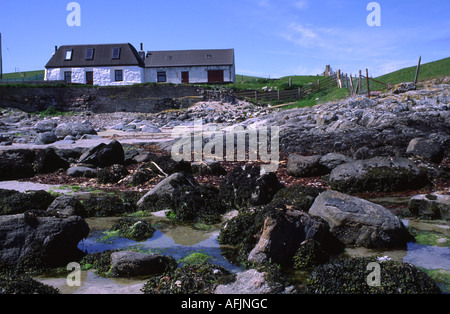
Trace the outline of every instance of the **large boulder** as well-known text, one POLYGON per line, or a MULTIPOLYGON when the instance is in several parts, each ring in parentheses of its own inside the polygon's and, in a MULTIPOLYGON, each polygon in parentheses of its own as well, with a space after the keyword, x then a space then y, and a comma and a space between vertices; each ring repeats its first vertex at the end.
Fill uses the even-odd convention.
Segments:
POLYGON ((133 277, 158 274, 163 273, 176 263, 172 257, 153 254, 146 254, 134 251, 119 251, 111 254, 111 274, 116 277, 133 277))
POLYGON ((450 195, 430 194, 421 194, 413 197, 409 200, 408 207, 413 216, 422 218, 427 219, 437 219, 450 220, 450 195))
POLYGON ((138 206, 145 204, 146 200, 156 196, 157 197, 163 197, 165 196, 172 197, 176 190, 181 189, 185 187, 194 187, 198 185, 198 184, 193 177, 187 174, 178 172, 173 174, 162 181, 156 186, 142 197, 137 203, 138 206))
POLYGON ((48 149, 41 150, 36 153, 35 161, 33 166, 35 173, 52 173, 60 169, 65 169, 69 168, 69 162, 64 159, 57 154, 53 148, 46 148, 48 149))
POLYGON ((35 158, 35 152, 30 150, 9 150, 7 151, 0 152, 0 181, 4 181, 21 179, 33 177, 34 173, 33 165, 35 158))
POLYGON ((249 254, 248 261, 254 263, 263 263, 267 261, 271 261, 283 265, 288 265, 293 263, 292 259, 302 243, 306 240, 314 240, 321 244, 328 253, 339 253, 343 247, 332 235, 327 224, 312 217, 306 212, 295 210, 287 210, 284 215, 273 215, 266 218, 260 239, 255 247, 249 254))
POLYGON ((22 193, 14 190, 8 190, 0 189, 0 215, 7 215, 22 214, 28 210, 32 209, 39 210, 46 210, 51 203, 56 199, 49 193, 45 191, 30 191, 22 193))
POLYGON ((439 163, 443 160, 444 156, 444 151, 440 144, 430 139, 420 138, 414 138, 409 144, 406 152, 409 154, 419 156, 427 160, 432 162, 439 163))
POLYGON ((354 162, 346 163, 338 166, 331 171, 329 178, 330 186, 335 190, 346 193, 371 192, 388 192, 422 188, 428 184, 428 180, 426 174, 420 171, 419 167, 412 161, 408 159, 399 157, 376 157, 368 160, 358 160, 354 162))
POLYGON ((37 122, 34 127, 37 133, 41 133, 50 132, 54 130, 57 126, 58 125, 56 121, 51 119, 46 119, 48 120, 42 120, 37 122))
POLYGON ((80 241, 88 236, 90 230, 88 225, 80 216, 73 216, 66 218, 59 218, 48 216, 43 212, 37 211, 28 211, 23 214, 8 216, 0 216, 0 262, 6 265, 16 265, 22 262, 27 264, 30 263, 37 266, 46 267, 55 267, 66 266, 68 263, 80 260, 85 254, 76 247, 80 241))
POLYGON ((115 140, 108 144, 102 143, 88 150, 81 155, 78 161, 81 164, 86 164, 91 165, 102 168, 110 166, 117 164, 122 165, 125 163, 125 155, 124 150, 120 142, 115 140))
POLYGON ((220 189, 220 193, 222 198, 227 205, 237 208, 242 208, 250 205, 251 206, 264 205, 269 203, 273 197, 283 186, 273 172, 267 173, 262 173, 260 166, 251 166, 237 167, 221 182, 220 189))
POLYGON ((57 141, 58 139, 54 132, 50 131, 51 132, 40 133, 36 138, 34 144, 37 145, 44 145, 51 144, 57 141))
POLYGON ((280 285, 275 285, 270 283, 267 279, 267 272, 261 272, 255 269, 250 269, 245 271, 237 273, 235 282, 227 284, 218 285, 214 291, 214 294, 227 294, 231 295, 244 294, 270 294, 279 293, 280 285))
POLYGON ((76 197, 63 195, 58 197, 48 206, 47 211, 49 214, 59 217, 66 217, 75 216, 86 217, 86 212, 84 207, 80 201, 76 197))
POLYGON ((68 122, 70 123, 64 123, 57 126, 54 130, 55 133, 58 138, 64 138, 69 135, 70 135, 77 138, 81 138, 83 135, 88 134, 97 135, 97 133, 90 123, 89 123, 68 122))
POLYGON ((310 156, 303 156, 296 154, 291 154, 288 159, 287 168, 287 173, 292 176, 299 177, 309 177, 320 176, 325 174, 329 172, 327 168, 321 165, 320 162, 322 156, 318 155, 310 156))
POLYGON ((411 239, 409 234, 402 221, 388 210, 381 206, 359 198, 347 195, 334 191, 327 191, 320 194, 316 199, 309 211, 309 214, 314 217, 318 217, 328 222, 331 233, 339 239, 344 244, 350 246, 362 246, 372 248, 388 248, 405 247, 407 242, 411 239))

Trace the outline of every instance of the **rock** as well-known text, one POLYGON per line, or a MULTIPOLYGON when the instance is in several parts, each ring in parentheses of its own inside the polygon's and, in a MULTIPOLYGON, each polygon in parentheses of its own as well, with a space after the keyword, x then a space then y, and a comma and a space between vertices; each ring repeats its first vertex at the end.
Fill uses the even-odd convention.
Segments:
POLYGON ((267 280, 267 272, 259 272, 255 269, 250 269, 242 272, 239 272, 236 276, 236 280, 230 284, 224 285, 218 285, 215 290, 213 294, 226 294, 233 295, 246 294, 250 295, 261 294, 269 294, 278 293, 278 287, 275 287, 269 284, 267 280))
POLYGON ((221 182, 220 189, 221 196, 225 203, 236 208, 241 208, 250 205, 261 205, 268 204, 276 193, 283 187, 274 173, 261 174, 261 168, 258 166, 251 166, 237 167, 221 182))
POLYGON ((306 240, 314 240, 323 245, 324 249, 333 254, 340 252, 343 246, 331 235, 326 224, 313 218, 307 213, 296 210, 287 210, 284 215, 280 214, 266 218, 261 236, 257 244, 249 254, 248 261, 252 263, 262 263, 269 261, 282 265, 292 265, 294 256, 301 244, 306 240))
POLYGON ((79 138, 84 135, 86 134, 90 134, 97 135, 97 133, 93 127, 90 124, 86 123, 70 122, 68 123, 64 123, 57 126, 54 131, 57 137, 60 138, 64 138, 69 135, 71 135, 77 138, 79 138))
POLYGON ((41 173, 45 174, 48 173, 52 173, 60 169, 66 169, 69 167, 69 163, 58 155, 53 148, 46 148, 48 149, 41 150, 37 152, 33 166, 35 173, 41 173))
POLYGON ((0 152, 0 181, 4 181, 21 179, 28 178, 34 176, 34 172, 33 165, 35 158, 35 152, 30 150, 11 150, 0 152))
POLYGON ((410 240, 410 236, 401 220, 388 210, 381 206, 359 198, 347 195, 334 191, 326 191, 319 195, 310 209, 309 214, 314 217, 318 217, 328 222, 331 233, 335 236, 343 243, 350 246, 362 246, 372 248, 386 248, 405 247, 407 242, 410 240))
POLYGON ((137 164, 148 162, 155 161, 158 159, 157 155, 154 154, 149 152, 145 152, 137 155, 132 158, 137 164))
POLYGON ((171 197, 174 193, 176 189, 180 189, 184 187, 197 186, 198 184, 193 177, 184 173, 175 173, 162 181, 156 186, 141 198, 137 203, 138 207, 144 204, 147 198, 154 196, 162 196, 167 195, 171 197))
POLYGON ((342 164, 347 163, 354 162, 355 160, 354 159, 341 154, 334 153, 330 153, 321 157, 319 163, 321 165, 330 171, 342 164))
POLYGON ((287 168, 287 173, 292 176, 299 177, 308 177, 319 176, 324 175, 328 170, 319 163, 322 157, 322 156, 318 155, 310 156, 303 156, 296 154, 291 154, 288 159, 287 168))
POLYGON ((150 125, 147 125, 143 126, 140 130, 142 131, 140 132, 149 133, 162 133, 162 131, 158 128, 155 126, 150 125))
POLYGON ((117 141, 113 141, 107 145, 103 143, 96 146, 88 150, 79 157, 78 163, 85 164, 89 164, 98 167, 102 168, 117 164, 123 165, 125 161, 125 154, 122 145, 117 141))
POLYGON ((444 156, 444 152, 440 144, 434 141, 429 139, 419 138, 414 138, 409 144, 406 152, 409 154, 418 156, 422 157, 427 160, 432 162, 439 163, 443 160, 444 156))
POLYGON ((441 294, 440 290, 435 281, 423 271, 411 264, 391 261, 381 261, 376 258, 365 258, 360 257, 348 259, 341 258, 315 268, 313 272, 307 281, 306 290, 306 294, 354 294, 358 295, 367 294, 415 294, 419 295, 426 294, 441 294), (381 277, 378 285, 374 279, 373 272, 375 268, 370 263, 376 263, 379 268, 381 277))
POLYGON ((159 274, 164 272, 176 262, 172 257, 153 254, 146 254, 133 251, 123 251, 119 252, 111 253, 111 274, 115 277, 127 277, 125 278, 159 274))
POLYGON ((55 197, 45 191, 31 191, 23 193, 17 191, 11 190, 4 190, 0 189, 0 215, 11 215, 24 213, 26 211, 31 209, 38 210, 46 210, 51 203, 55 200, 55 197))
POLYGON ((59 196, 51 203, 47 210, 51 215, 58 217, 66 217, 75 216, 86 217, 86 212, 84 207, 81 203, 76 197, 68 196, 59 196))
POLYGON ((191 164, 193 173, 201 176, 208 175, 220 176, 228 174, 227 173, 227 171, 221 166, 220 162, 216 161, 206 161, 204 162, 194 162, 191 164))
POLYGON ((97 175, 98 183, 101 184, 114 184, 125 178, 129 173, 127 169, 124 166, 120 165, 113 165, 108 167, 98 170, 97 175))
POLYGON ((414 196, 410 199, 408 204, 408 208, 412 215, 424 219, 435 219, 450 220, 450 195, 430 194, 422 194, 414 196))
POLYGON ((88 167, 78 166, 74 166, 76 167, 72 167, 67 170, 66 174, 71 177, 77 177, 96 178, 97 176, 97 170, 88 167))
POLYGON ((428 185, 428 180, 425 174, 421 172, 417 165, 409 159, 398 157, 376 157, 368 160, 358 160, 354 162, 343 164, 333 169, 330 174, 329 178, 329 182, 332 188, 339 191, 348 193, 365 192, 384 192, 401 191, 411 189, 418 189, 428 185))
POLYGON ((394 87, 393 93, 395 94, 399 94, 414 90, 416 90, 416 85, 412 82, 408 82, 404 83, 401 83, 394 87))
POLYGON ((47 132, 39 134, 36 138, 34 144, 37 145, 45 145, 53 143, 57 141, 58 139, 54 132, 50 132, 47 132))
POLYGON ((85 254, 77 248, 79 242, 88 236, 90 230, 88 225, 81 217, 73 216, 66 218, 61 218, 49 217, 41 212, 34 212, 30 211, 23 214, 8 216, 0 216, 0 262, 9 265, 16 265, 22 262, 32 262, 33 265, 45 267, 56 267, 67 266, 68 263, 80 260, 85 254))
POLYGON ((44 133, 53 131, 57 126, 57 122, 53 120, 49 119, 51 120, 46 120, 38 121, 35 125, 34 127, 37 133, 44 133))

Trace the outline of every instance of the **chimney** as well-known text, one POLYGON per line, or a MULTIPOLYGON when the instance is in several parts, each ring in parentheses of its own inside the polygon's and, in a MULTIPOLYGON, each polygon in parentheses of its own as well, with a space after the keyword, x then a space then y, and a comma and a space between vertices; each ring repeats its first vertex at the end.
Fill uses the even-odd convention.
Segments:
POLYGON ((140 50, 138 54, 142 61, 145 61, 146 57, 145 51, 144 50, 143 43, 141 43, 140 46, 140 50))
POLYGON ((57 52, 58 48, 58 46, 55 46, 55 54, 57 52))

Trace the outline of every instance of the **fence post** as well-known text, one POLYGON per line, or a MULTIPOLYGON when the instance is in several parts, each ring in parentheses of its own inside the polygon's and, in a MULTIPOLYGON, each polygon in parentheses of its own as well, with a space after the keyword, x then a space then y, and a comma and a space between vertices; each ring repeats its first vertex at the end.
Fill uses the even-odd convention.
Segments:
POLYGON ((298 96, 300 100, 302 97, 301 91, 301 87, 299 87, 298 90, 298 96))
POLYGON ((341 88, 342 88, 341 76, 341 72, 342 71, 338 70, 338 75, 337 73, 338 79, 338 87, 341 88))
POLYGON ((278 100, 280 100, 280 90, 277 91, 278 100))
POLYGON ((363 71, 359 70, 359 80, 358 82, 359 92, 363 91, 362 90, 362 72, 363 71))
POLYGON ((353 83, 352 75, 350 72, 350 85, 349 87, 350 91, 350 95, 353 96, 354 96, 354 92, 353 83))
POLYGON ((366 69, 366 78, 367 84, 368 94, 368 98, 370 98, 370 89, 369 78, 368 69, 366 69))
POLYGON ((421 62, 421 56, 420 56, 417 67, 415 76, 414 85, 418 85, 417 84, 419 73, 421 62))

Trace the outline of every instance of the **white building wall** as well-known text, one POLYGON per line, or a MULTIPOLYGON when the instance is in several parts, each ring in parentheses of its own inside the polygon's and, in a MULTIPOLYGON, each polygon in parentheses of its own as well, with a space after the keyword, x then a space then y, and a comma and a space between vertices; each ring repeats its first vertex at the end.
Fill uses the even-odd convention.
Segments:
POLYGON ((234 66, 204 66, 202 67, 172 67, 150 68, 145 68, 145 82, 149 82, 158 83, 158 72, 166 72, 167 83, 180 84, 182 83, 182 72, 189 72, 189 83, 208 83, 208 70, 224 70, 224 82, 234 82, 235 80, 234 66))
POLYGON ((126 66, 120 67, 102 67, 80 68, 69 68, 47 69, 46 72, 46 80, 64 80, 64 72, 71 71, 72 73, 72 83, 86 84, 86 72, 93 72, 94 80, 94 85, 103 86, 116 86, 131 85, 140 83, 144 83, 144 70, 142 67, 134 66, 126 66), (115 70, 123 70, 123 81, 115 82, 115 70))

